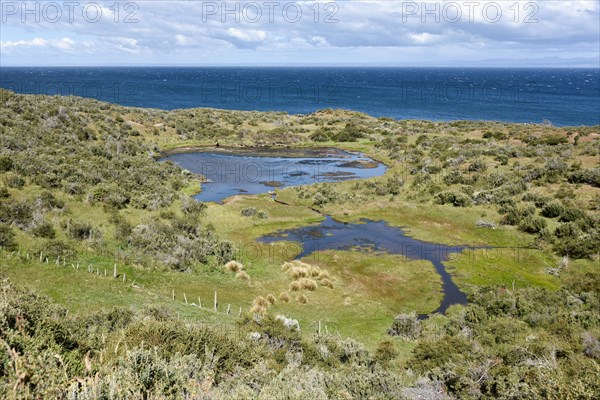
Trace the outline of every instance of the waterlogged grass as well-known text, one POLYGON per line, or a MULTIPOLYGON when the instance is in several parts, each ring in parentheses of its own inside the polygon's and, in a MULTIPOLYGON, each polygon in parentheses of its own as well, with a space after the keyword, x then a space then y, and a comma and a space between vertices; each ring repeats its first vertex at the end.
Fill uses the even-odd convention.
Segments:
POLYGON ((294 228, 322 221, 324 217, 307 208, 300 206, 287 206, 276 202, 267 194, 255 196, 236 196, 227 200, 224 205, 209 204, 206 214, 206 221, 213 224, 217 232, 238 242, 252 245, 257 237, 280 230, 294 228), (261 219, 256 216, 252 217, 243 217, 240 212, 247 207, 253 207, 257 210, 264 210, 268 212, 268 218, 261 219))
POLYGON ((531 286, 537 286, 555 290, 561 286, 558 278, 546 272, 547 267, 555 268, 558 264, 559 260, 555 257, 538 250, 514 247, 512 248, 502 248, 467 250, 460 254, 450 254, 450 260, 444 263, 453 275, 453 279, 458 286, 464 290, 469 290, 470 285, 488 285, 510 287, 514 286, 521 288, 531 286))
MULTIPOLYGON (((302 260, 330 273, 333 289, 321 286, 314 292, 301 291, 308 299, 307 304, 301 304, 296 301, 297 292, 288 292, 293 299, 288 303, 277 302, 271 310, 298 318, 302 326, 307 326, 311 329, 316 329, 319 320, 331 330, 338 330, 342 336, 353 337, 372 347, 387 337, 386 332, 394 318, 398 313, 413 311, 420 313, 428 313, 438 307, 442 298, 441 281, 432 264, 427 261, 407 260, 404 256, 356 251, 338 251, 334 252, 316 252, 302 260)), ((281 271, 280 275, 285 276, 288 283, 293 280, 281 271)))
POLYGON ((340 210, 333 207, 325 209, 336 219, 348 222, 356 222, 363 218, 377 221, 384 220, 391 225, 403 228, 408 235, 417 239, 430 242, 451 245, 488 246, 515 246, 532 241, 532 236, 519 232, 513 227, 499 226, 495 229, 478 227, 477 222, 481 219, 496 221, 500 219, 496 212, 484 207, 477 207, 459 208, 447 205, 428 204, 397 201, 389 201, 381 200, 371 202, 362 206, 356 210, 340 210))

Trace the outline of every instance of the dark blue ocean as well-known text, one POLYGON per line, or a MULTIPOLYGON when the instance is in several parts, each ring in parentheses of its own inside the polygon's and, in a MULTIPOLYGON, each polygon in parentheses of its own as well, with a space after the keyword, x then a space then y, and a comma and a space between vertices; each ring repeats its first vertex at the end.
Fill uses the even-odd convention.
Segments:
POLYGON ((488 120, 539 123, 548 121, 555 125, 600 125, 600 69, 400 68, 384 68, 204 67, 184 68, 114 67, 106 68, 98 67, 40 68, 2 67, 0 71, 0 86, 21 93, 72 95, 88 97, 129 106, 171 109, 202 107, 247 110, 280 111, 296 114, 306 114, 325 108, 340 108, 359 111, 378 117, 385 116, 400 119, 420 119, 440 121, 457 120, 488 120))

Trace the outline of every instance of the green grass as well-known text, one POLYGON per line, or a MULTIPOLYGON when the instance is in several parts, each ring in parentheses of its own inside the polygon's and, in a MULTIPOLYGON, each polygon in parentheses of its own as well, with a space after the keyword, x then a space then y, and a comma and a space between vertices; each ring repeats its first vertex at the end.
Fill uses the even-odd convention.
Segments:
MULTIPOLYGON (((137 309, 154 304, 162 305, 187 318, 212 322, 232 322, 243 306, 243 313, 248 311, 254 298, 272 293, 276 297, 287 288, 292 279, 280 270, 280 259, 275 262, 256 260, 245 268, 252 279, 248 281, 236 279, 233 273, 218 271, 201 271, 189 274, 169 271, 147 270, 119 264, 117 280, 112 278, 112 260, 96 256, 81 257, 58 266, 52 262, 40 264, 36 255, 30 254, 30 261, 4 252, 0 272, 12 281, 47 296, 76 313, 115 307, 130 307, 137 309), (218 293, 219 313, 212 312, 214 290, 218 293), (87 273, 88 263, 99 269, 100 275, 87 273), (192 302, 197 303, 201 297, 203 309, 191 306, 192 302), (226 315, 227 303, 232 305, 232 315, 226 315), (80 265, 78 270, 72 268, 71 263, 80 265), (184 304, 184 292, 190 304, 184 304), (127 277, 127 283, 122 280, 123 272, 127 277), (109 276, 103 276, 105 268, 109 276), (172 300, 173 290, 176 298, 172 300)), ((270 312, 283 314, 298 319, 307 335, 315 330, 319 320, 331 330, 356 339, 373 348, 386 337, 386 331, 396 314, 415 310, 420 313, 432 312, 441 302, 441 281, 431 264, 425 261, 406 260, 403 256, 364 253, 355 251, 336 252, 336 258, 325 253, 317 254, 307 259, 331 274, 334 288, 319 287, 315 292, 302 291, 308 298, 308 304, 302 305, 295 301, 297 293, 289 292, 293 299, 288 303, 277 302, 270 312)))
POLYGON ((545 272, 545 267, 557 267, 558 259, 539 250, 517 248, 508 248, 467 250, 460 254, 452 254, 445 264, 452 273, 456 284, 467 291, 470 285, 495 285, 507 287, 518 287, 537 286, 555 290, 561 286, 558 278, 545 272))
MULTIPOLYGON (((402 256, 354 251, 341 251, 334 254, 327 252, 314 253, 303 260, 309 263, 318 266, 330 273, 334 285, 333 289, 320 287, 314 292, 303 292, 308 298, 307 305, 301 305, 293 300, 286 304, 277 303, 272 310, 296 317, 303 325, 315 329, 317 320, 337 328, 342 335, 355 338, 372 347, 387 337, 386 332, 393 320, 394 316, 402 312, 416 311, 420 313, 428 313, 438 307, 442 299, 441 286, 441 279, 430 262, 409 260, 402 256)), ((291 278, 286 278, 286 282, 292 282, 291 278)), ((295 292, 289 292, 294 299, 295 292)))

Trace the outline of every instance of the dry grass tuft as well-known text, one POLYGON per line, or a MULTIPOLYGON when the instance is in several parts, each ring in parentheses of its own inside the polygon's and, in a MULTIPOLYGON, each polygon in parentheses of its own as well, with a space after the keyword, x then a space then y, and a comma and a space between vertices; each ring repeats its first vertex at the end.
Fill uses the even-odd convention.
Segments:
POLYGON ((318 277, 321 273, 322 271, 320 270, 322 269, 317 266, 312 266, 312 265, 307 268, 308 272, 311 277, 318 277))
POLYGON ((271 305, 275 304, 276 300, 276 299, 273 294, 269 293, 266 297, 266 299, 269 303, 271 305))
POLYGON ((304 295, 298 295, 296 299, 298 303, 303 304, 307 304, 308 300, 306 296, 304 295))
POLYGON ((330 279, 330 275, 328 271, 321 271, 319 275, 318 274, 318 278, 319 280, 326 279, 330 279))
POLYGON ((290 276, 295 279, 296 279, 308 276, 308 271, 303 267, 292 267, 287 271, 290 276))
POLYGON ((285 303, 289 302, 290 301, 290 297, 288 293, 286 292, 281 292, 279 296, 279 300, 285 303))
POLYGON ((258 306, 262 307, 266 309, 266 308, 270 307, 271 304, 265 298, 261 296, 258 296, 258 297, 254 299, 253 304, 254 306, 258 306))
POLYGON ((236 278, 244 280, 249 280, 250 278, 248 274, 244 271, 240 271, 236 273, 236 278))
POLYGON ((250 310, 251 313, 256 314, 265 314, 267 313, 267 309, 257 304, 254 304, 250 310))
POLYGON ((299 280, 299 281, 301 288, 307 290, 312 291, 316 291, 318 287, 317 282, 312 279, 307 278, 303 278, 299 280))
POLYGON ((299 291, 303 288, 302 287, 300 283, 301 282, 296 281, 292 282, 291 282, 289 286, 290 291, 299 291))
POLYGON ((332 289, 334 288, 334 286, 331 280, 326 278, 324 280, 323 278, 320 282, 321 285, 329 288, 332 289))
POLYGON ((230 261, 224 265, 224 269, 227 271, 232 272, 238 272, 243 270, 244 268, 244 266, 240 263, 236 261, 230 261))
POLYGON ((290 262, 284 262, 281 267, 281 271, 283 272, 287 272, 287 271, 295 266, 296 265, 290 262))

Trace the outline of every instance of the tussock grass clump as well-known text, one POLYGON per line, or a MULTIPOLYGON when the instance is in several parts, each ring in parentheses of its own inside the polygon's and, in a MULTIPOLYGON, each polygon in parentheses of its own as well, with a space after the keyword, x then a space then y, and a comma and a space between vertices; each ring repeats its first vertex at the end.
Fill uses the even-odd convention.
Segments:
POLYGON ((250 278, 250 276, 244 271, 239 271, 238 273, 237 271, 236 278, 238 279, 245 280, 249 280, 250 278))
POLYGON ((295 266, 296 265, 290 262, 284 262, 281 267, 281 271, 284 272, 286 272, 295 266))
POLYGON ((282 265, 282 271, 286 272, 294 279, 304 278, 317 277, 323 272, 318 266, 314 266, 297 260, 290 262, 292 263, 287 262, 282 265))
POLYGON ((271 305, 275 304, 276 300, 273 294, 269 293, 266 297, 266 299, 270 305, 271 305))
POLYGON ((306 268, 302 267, 293 267, 288 270, 288 274, 293 278, 296 279, 303 278, 308 276, 308 272, 306 268))
POLYGON ((302 289, 312 291, 316 291, 318 287, 317 282, 312 279, 308 278, 303 278, 299 280, 299 283, 302 289))
POLYGON ((303 304, 307 304, 308 300, 306 296, 301 294, 302 295, 297 296, 296 300, 297 300, 298 303, 303 304))
POLYGON ((232 260, 225 264, 224 267, 225 270, 231 272, 238 272, 243 270, 245 268, 244 267, 241 263, 232 260))
POLYGON ((288 303, 290 301, 290 297, 288 293, 286 292, 281 292, 279 296, 279 300, 285 303, 288 303))
POLYGON ((299 291, 303 288, 302 287, 300 283, 301 282, 296 281, 290 283, 289 288, 290 291, 299 291))
POLYGON ((318 277, 322 271, 321 270, 319 267, 311 265, 310 264, 307 268, 308 275, 311 277, 318 277))
POLYGON ((266 309, 266 308, 270 307, 271 304, 268 300, 261 296, 256 297, 253 302, 253 306, 258 306, 262 307, 266 309))
POLYGON ((326 279, 330 279, 330 275, 328 271, 324 271, 322 270, 317 277, 320 280, 326 279))
POLYGON ((251 307, 250 312, 253 314, 259 314, 263 315, 267 313, 267 309, 257 304, 255 304, 251 307))
POLYGON ((332 289, 334 288, 332 281, 330 279, 324 278, 326 279, 322 279, 320 282, 321 285, 329 288, 332 289))

